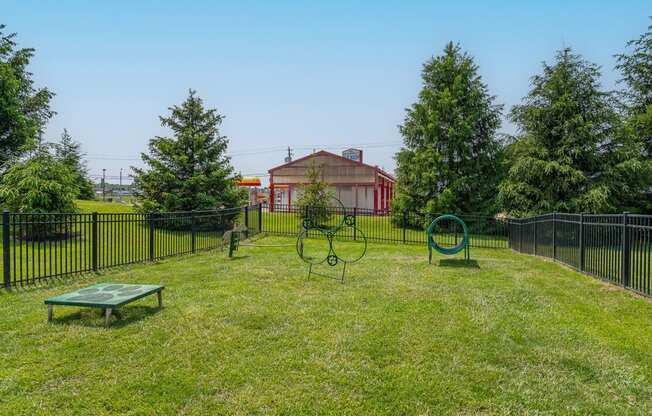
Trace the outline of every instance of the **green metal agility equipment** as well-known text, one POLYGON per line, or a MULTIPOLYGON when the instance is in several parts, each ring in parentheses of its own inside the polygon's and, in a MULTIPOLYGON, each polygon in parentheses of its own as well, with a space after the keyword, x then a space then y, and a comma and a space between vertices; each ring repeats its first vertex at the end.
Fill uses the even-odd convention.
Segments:
POLYGON ((429 264, 432 260, 432 251, 433 249, 442 254, 447 255, 453 255, 458 253, 464 249, 465 260, 470 260, 469 236, 467 227, 464 221, 455 215, 449 214, 445 215, 442 215, 433 220, 427 229, 427 238, 429 254, 429 264), (461 226, 463 230, 463 239, 453 247, 443 247, 436 242, 433 236, 433 232, 435 229, 442 221, 453 221, 461 226))
MULTIPOLYGON (((304 217, 301 224, 302 228, 297 237, 296 248, 297 253, 302 260, 309 264, 309 269, 308 276, 315 275, 331 278, 333 277, 313 271, 313 266, 324 264, 333 267, 342 262, 342 273, 338 279, 343 283, 348 264, 354 263, 363 258, 366 253, 368 244, 366 236, 360 229, 356 227, 356 218, 352 215, 347 215, 345 210, 341 202, 335 198, 332 198, 341 206, 344 214, 339 224, 329 227, 316 224, 316 221, 307 214, 304 217), (339 254, 336 249, 336 242, 339 238, 348 239, 352 235, 354 240, 361 240, 361 251, 349 257, 339 254), (315 239, 322 241, 323 246, 318 254, 314 255, 306 248, 308 241, 315 239), (324 240, 327 244, 323 244, 324 240)), ((306 212, 310 212, 309 208, 306 212)))
POLYGON ((238 252, 240 246, 248 247, 261 248, 284 247, 291 247, 295 244, 255 244, 255 242, 265 237, 266 235, 258 232, 243 225, 235 224, 233 229, 225 232, 222 241, 222 249, 226 246, 228 246, 228 255, 231 259, 237 250, 238 252), (259 236, 255 241, 251 238, 255 236, 259 236), (244 243, 243 241, 248 241, 244 243))
POLYGON ((101 283, 72 292, 46 299, 44 303, 48 306, 48 321, 52 321, 54 305, 100 308, 104 309, 105 321, 105 326, 109 325, 112 312, 116 312, 119 307, 152 294, 156 293, 158 298, 158 307, 162 308, 162 292, 165 286, 159 285, 141 285, 127 284, 101 283))

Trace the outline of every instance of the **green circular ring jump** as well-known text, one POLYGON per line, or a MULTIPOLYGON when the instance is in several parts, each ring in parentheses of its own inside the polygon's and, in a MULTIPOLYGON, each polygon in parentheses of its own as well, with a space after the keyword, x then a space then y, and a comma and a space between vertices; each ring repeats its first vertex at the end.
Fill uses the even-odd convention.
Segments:
POLYGON ((433 249, 442 254, 447 255, 453 255, 458 253, 463 250, 465 251, 465 258, 469 259, 469 238, 468 229, 464 221, 455 215, 450 214, 446 214, 440 216, 433 220, 427 229, 427 235, 429 254, 429 261, 431 261, 432 255, 432 249, 433 249), (456 245, 449 248, 440 246, 433 238, 433 231, 438 223, 447 220, 451 220, 461 225, 463 229, 463 239, 456 245))

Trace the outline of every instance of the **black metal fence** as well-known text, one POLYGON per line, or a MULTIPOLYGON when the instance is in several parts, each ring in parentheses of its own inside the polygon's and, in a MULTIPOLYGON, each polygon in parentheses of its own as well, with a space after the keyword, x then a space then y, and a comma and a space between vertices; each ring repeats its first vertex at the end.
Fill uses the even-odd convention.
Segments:
MULTIPOLYGON (((28 214, 4 212, 1 218, 0 235, 0 266, 3 287, 25 286, 52 278, 94 271, 116 266, 148 261, 222 247, 222 234, 237 221, 256 231, 276 235, 296 236, 301 229, 303 216, 296 207, 276 206, 273 212, 261 205, 255 205, 232 209, 151 214, 123 213, 28 214)), ((520 219, 500 219, 480 215, 460 214, 469 231, 471 248, 510 248, 523 253, 548 257, 586 273, 652 297, 652 215, 592 215, 555 213, 520 219)), ((369 241, 409 244, 427 244, 425 230, 430 222, 439 215, 413 212, 378 212, 356 208, 330 208, 324 225, 333 227, 343 223, 345 216, 351 216, 357 229, 343 227, 334 238, 357 241, 364 234, 369 241)), ((456 246, 464 236, 458 223, 450 222, 439 227, 436 233, 437 241, 442 246, 456 246)))
POLYGON ((509 219, 509 246, 519 252, 547 257, 553 259, 585 273, 621 286, 647 296, 652 296, 651 278, 652 246, 652 216, 627 214, 605 215, 571 214, 554 213, 534 217, 519 219, 509 219))
MULTIPOLYGON (((427 238, 425 231, 431 221, 441 214, 432 213, 404 212, 399 213, 388 211, 378 213, 371 209, 351 208, 329 208, 329 217, 325 225, 330 226, 335 226, 342 223, 345 215, 352 216, 357 228, 362 231, 369 241, 382 242, 391 242, 407 244, 426 244, 427 238)), ((508 221, 488 216, 469 214, 460 214, 459 217, 466 223, 469 233, 471 247, 482 248, 508 248, 508 221)), ((297 235, 301 228, 302 212, 295 206, 275 205, 273 213, 265 210, 262 225, 263 231, 269 234, 282 235, 297 235)), ((457 223, 450 222, 445 224, 437 230, 437 239, 439 244, 443 246, 453 246, 460 242, 463 236, 463 231, 457 223)), ((345 230, 335 236, 344 239, 355 240, 359 238, 355 230, 345 230)))
POLYGON ((241 222, 255 230, 260 230, 261 220, 261 205, 230 209, 152 214, 126 213, 81 213, 51 214, 3 212, 0 230, 2 256, 0 260, 4 287, 31 285, 44 280, 103 269, 116 266, 148 261, 220 247, 222 233, 236 221, 241 222))

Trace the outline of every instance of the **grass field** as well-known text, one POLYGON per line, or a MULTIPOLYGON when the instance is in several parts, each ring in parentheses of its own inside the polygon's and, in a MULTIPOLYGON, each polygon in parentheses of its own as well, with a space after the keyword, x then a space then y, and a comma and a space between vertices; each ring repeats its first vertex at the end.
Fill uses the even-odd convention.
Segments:
MULTIPOLYGON (((34 289, 0 293, 0 415, 81 414, 178 414, 185 415, 230 414, 648 414, 652 413, 652 320, 650 301, 539 258, 517 254, 507 250, 474 250, 472 268, 456 258, 437 257, 431 266, 423 247, 373 244, 364 260, 350 267, 345 285, 324 277, 306 277, 306 267, 293 251, 294 239, 266 237, 258 244, 289 244, 278 248, 241 247, 237 258, 230 260, 221 252, 211 252, 108 271, 88 277, 34 289), (55 307, 55 323, 47 324, 43 299, 97 282, 165 283, 164 308, 157 311, 154 296, 124 307, 121 318, 105 329, 98 311, 55 307)), ((343 253, 358 250, 357 243, 339 243, 343 253)))
POLYGON ((90 213, 90 212, 107 213, 123 213, 134 212, 132 205, 126 203, 116 202, 105 202, 97 200, 76 200, 75 203, 80 211, 90 213))

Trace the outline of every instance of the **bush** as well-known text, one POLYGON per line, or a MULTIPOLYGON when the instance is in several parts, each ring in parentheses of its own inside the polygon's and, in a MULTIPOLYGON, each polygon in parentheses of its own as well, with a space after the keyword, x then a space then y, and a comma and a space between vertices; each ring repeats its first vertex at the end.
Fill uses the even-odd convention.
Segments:
MULTIPOLYGON (((0 205, 13 212, 42 214, 55 212, 60 213, 72 213, 76 211, 74 198, 78 190, 73 173, 68 167, 55 159, 45 148, 41 148, 30 158, 16 163, 7 170, 0 181, 0 205)), ((28 239, 45 239, 54 237, 60 238, 70 233, 65 229, 59 228, 56 232, 45 224, 34 224, 19 233, 21 238, 28 239)))

